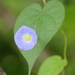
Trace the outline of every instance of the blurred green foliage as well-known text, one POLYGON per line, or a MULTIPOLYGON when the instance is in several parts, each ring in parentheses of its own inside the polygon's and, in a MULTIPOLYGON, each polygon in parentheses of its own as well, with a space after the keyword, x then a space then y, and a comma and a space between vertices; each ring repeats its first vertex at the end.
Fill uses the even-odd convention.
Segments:
MULTIPOLYGON (((16 46, 13 39, 13 29, 15 22, 16 21, 12 21, 10 23, 9 18, 11 18, 11 20, 12 20, 12 17, 15 20, 16 17, 16 20, 18 16, 23 9, 31 4, 36 2, 42 4, 42 0, 0 0, 0 63, 3 68, 8 75, 27 75, 28 67, 26 60, 24 59, 16 46), (9 12, 11 14, 6 14, 9 12)), ((67 37, 68 41, 68 45, 67 58, 69 62, 68 61, 68 66, 66 68, 66 75, 75 75, 75 0, 59 0, 62 1, 64 3, 66 11, 65 19, 61 28, 63 29, 67 37)), ((58 32, 48 44, 45 49, 46 49, 44 54, 42 58, 41 57, 42 56, 38 56, 40 57, 37 61, 35 64, 35 65, 32 71, 32 75, 36 75, 39 67, 40 67, 41 64, 39 63, 42 63, 42 59, 45 59, 46 56, 55 55, 53 54, 61 55, 63 58, 63 52, 64 42, 64 38, 62 34, 60 33, 60 29, 58 32), (38 68, 38 66, 37 63, 40 64, 38 68)))

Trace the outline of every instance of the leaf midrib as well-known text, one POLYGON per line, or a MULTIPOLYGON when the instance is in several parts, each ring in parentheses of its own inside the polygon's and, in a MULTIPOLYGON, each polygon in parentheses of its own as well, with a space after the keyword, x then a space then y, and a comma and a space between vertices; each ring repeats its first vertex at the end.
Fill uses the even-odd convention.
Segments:
POLYGON ((56 68, 54 68, 50 74, 52 75, 52 74, 58 67, 59 66, 63 63, 63 59, 61 62, 61 63, 56 66, 56 68))

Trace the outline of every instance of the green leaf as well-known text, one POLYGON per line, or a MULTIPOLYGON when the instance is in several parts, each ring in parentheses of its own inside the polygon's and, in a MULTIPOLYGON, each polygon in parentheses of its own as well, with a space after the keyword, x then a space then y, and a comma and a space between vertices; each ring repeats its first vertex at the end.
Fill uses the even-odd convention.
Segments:
POLYGON ((36 59, 40 54, 44 48, 47 44, 52 38, 58 30, 60 27, 63 21, 64 17, 64 6, 58 1, 49 1, 44 8, 43 10, 42 7, 38 4, 34 4, 30 6, 23 10, 21 14, 19 16, 16 22, 15 28, 14 29, 14 33, 16 33, 16 32, 20 27, 25 25, 26 26, 33 28, 36 32, 38 36, 38 41, 36 45, 32 50, 26 51, 20 49, 20 50, 22 54, 26 59, 28 63, 29 67, 29 75, 30 75, 31 70, 36 59))
POLYGON ((64 68, 67 64, 67 60, 63 59, 62 61, 62 58, 59 56, 51 56, 53 57, 49 57, 42 65, 39 70, 38 75, 58 75, 64 68))

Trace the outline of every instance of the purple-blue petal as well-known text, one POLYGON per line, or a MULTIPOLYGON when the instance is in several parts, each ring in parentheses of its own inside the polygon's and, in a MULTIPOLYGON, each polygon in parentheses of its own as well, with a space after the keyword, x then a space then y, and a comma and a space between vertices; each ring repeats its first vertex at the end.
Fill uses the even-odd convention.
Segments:
POLYGON ((35 44, 32 42, 28 43, 25 43, 25 46, 23 46, 23 50, 29 50, 33 48, 34 48, 35 44))

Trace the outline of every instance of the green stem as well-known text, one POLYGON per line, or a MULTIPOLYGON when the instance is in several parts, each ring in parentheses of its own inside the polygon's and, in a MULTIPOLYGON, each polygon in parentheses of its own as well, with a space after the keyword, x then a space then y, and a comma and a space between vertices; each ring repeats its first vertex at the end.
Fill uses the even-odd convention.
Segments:
POLYGON ((64 45, 65 43, 64 50, 64 59, 66 59, 66 55, 67 47, 67 39, 65 34, 63 30, 61 30, 62 35, 63 34, 65 41, 64 45))
POLYGON ((64 70, 62 71, 62 75, 65 75, 64 70))
POLYGON ((44 0, 43 1, 44 5, 46 5, 46 1, 44 0))
MULTIPOLYGON (((65 42, 64 43, 64 53, 63 56, 64 54, 64 59, 67 59, 66 55, 67 47, 67 38, 63 30, 61 28, 61 33, 63 34, 65 42)), ((64 69, 62 72, 62 75, 65 75, 64 69)))

